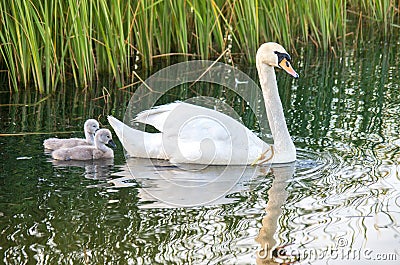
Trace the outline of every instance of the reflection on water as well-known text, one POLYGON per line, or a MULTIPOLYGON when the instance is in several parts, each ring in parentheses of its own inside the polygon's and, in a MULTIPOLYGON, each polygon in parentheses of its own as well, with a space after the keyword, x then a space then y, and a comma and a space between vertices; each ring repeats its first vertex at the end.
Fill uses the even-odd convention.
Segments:
POLYGON ((104 180, 110 177, 110 170, 114 164, 114 159, 104 159, 84 161, 76 161, 72 160, 68 161, 57 160, 51 159, 50 161, 55 168, 65 168, 76 167, 84 169, 84 174, 83 172, 84 177, 88 179, 99 180, 104 180))
POLYGON ((286 188, 288 184, 288 180, 292 178, 294 174, 295 168, 293 164, 289 165, 272 167, 272 172, 274 179, 271 187, 268 192, 269 200, 265 208, 266 214, 262 219, 262 226, 258 235, 255 240, 256 242, 260 244, 260 249, 256 252, 257 264, 267 264, 275 261, 280 262, 282 261, 290 263, 298 260, 295 254, 289 253, 287 254, 281 251, 284 247, 278 245, 275 236, 278 232, 279 219, 282 213, 282 209, 287 200, 289 194, 286 188), (275 253, 277 249, 280 253, 275 253))
POLYGON ((124 166, 117 172, 113 174, 116 176, 122 176, 108 181, 118 188, 137 184, 141 187, 138 191, 138 196, 142 202, 148 202, 141 206, 154 208, 167 207, 191 207, 207 205, 216 205, 236 201, 228 195, 230 195, 249 189, 248 185, 257 177, 266 175, 270 167, 236 166, 219 166, 185 165, 175 166, 166 161, 134 158, 129 158, 124 166))
MULTIPOLYGON (((290 131, 298 149, 298 161, 290 166, 266 168, 213 168, 184 170, 161 161, 141 161, 137 159, 125 160, 120 144, 114 161, 54 164, 43 152, 42 142, 48 135, 30 135, 0 138, 0 152, 2 156, 0 167, 0 260, 10 264, 56 264, 60 263, 87 264, 188 264, 266 264, 297 261, 304 264, 377 264, 378 260, 397 265, 400 259, 400 166, 400 121, 400 73, 398 69, 400 54, 398 45, 371 45, 367 49, 351 50, 337 58, 316 54, 306 48, 294 59, 301 78, 295 81, 278 73, 280 92, 290 131)), ((69 98, 66 92, 35 105, 41 96, 34 93, 11 94, 9 102, 28 106, 0 107, 0 125, 1 133, 71 131, 70 136, 80 137, 82 124, 87 117, 98 117, 105 127, 105 114, 123 117, 123 104, 129 101, 130 94, 124 92, 112 94, 107 102, 92 99, 100 95, 79 94, 74 92, 69 98)), ((202 95, 222 99, 239 113, 246 125, 257 130, 258 125, 244 103, 233 94, 218 87, 207 86, 200 89, 193 88, 171 91, 160 103, 202 95)), ((0 99, 1 104, 7 103, 3 95, 0 99)), ((250 68, 249 73, 254 76, 255 70, 250 68)))

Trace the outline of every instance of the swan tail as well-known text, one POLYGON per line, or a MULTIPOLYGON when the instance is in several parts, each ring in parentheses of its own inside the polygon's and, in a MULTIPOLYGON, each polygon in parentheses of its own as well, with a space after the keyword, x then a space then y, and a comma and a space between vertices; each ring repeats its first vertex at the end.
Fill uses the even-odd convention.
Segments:
POLYGON ((138 139, 140 135, 141 131, 136 130, 130 127, 119 120, 112 116, 108 116, 107 118, 109 123, 112 127, 117 136, 125 149, 126 150, 130 153, 134 153, 135 151, 133 146, 131 147, 138 139), (129 140, 131 137, 132 141, 129 140))
POLYGON ((162 137, 160 133, 149 133, 137 130, 130 127, 112 116, 108 116, 108 121, 110 125, 111 125, 120 141, 127 153, 131 157, 156 158, 165 159, 165 155, 163 151, 162 144, 162 137))
POLYGON ((114 131, 117 135, 119 139, 120 138, 122 137, 122 133, 124 129, 126 129, 131 128, 126 125, 125 124, 114 117, 112 116, 108 116, 107 119, 109 123, 114 130, 114 131), (127 127, 129 128, 126 128, 127 127))
POLYGON ((44 140, 43 144, 44 148, 50 150, 54 150, 60 148, 61 148, 62 144, 61 145, 60 139, 54 138, 51 138, 44 140))

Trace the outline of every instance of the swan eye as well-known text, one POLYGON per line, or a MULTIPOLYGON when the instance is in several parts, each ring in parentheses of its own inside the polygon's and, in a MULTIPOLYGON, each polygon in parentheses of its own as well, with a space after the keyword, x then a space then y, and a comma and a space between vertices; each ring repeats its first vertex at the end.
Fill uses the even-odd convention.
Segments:
POLYGON ((288 66, 288 62, 290 65, 291 57, 286 53, 281 53, 277 51, 273 52, 277 55, 278 59, 278 65, 281 66, 281 63, 284 61, 286 61, 286 66, 288 66))

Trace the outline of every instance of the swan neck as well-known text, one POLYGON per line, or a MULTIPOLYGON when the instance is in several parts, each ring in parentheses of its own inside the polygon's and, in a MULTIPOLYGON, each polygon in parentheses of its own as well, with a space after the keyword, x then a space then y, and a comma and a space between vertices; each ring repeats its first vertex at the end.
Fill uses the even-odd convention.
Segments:
POLYGON ((93 144, 94 142, 94 135, 85 130, 85 136, 86 140, 89 144, 93 144))
POLYGON ((104 143, 96 141, 95 144, 96 149, 97 149, 103 152, 106 152, 111 149, 104 144, 104 143))
POLYGON ((284 115, 282 104, 279 95, 275 72, 274 67, 267 65, 263 63, 257 63, 257 68, 259 76, 268 119, 269 124, 274 141, 274 148, 277 156, 285 152, 285 156, 291 157, 295 156, 296 151, 292 140, 289 133, 284 115))

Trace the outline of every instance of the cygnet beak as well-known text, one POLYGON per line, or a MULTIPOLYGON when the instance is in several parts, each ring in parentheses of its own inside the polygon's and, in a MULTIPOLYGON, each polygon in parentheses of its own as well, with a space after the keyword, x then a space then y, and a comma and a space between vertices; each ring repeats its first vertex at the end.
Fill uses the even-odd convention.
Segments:
POLYGON ((112 139, 108 141, 108 146, 109 144, 112 148, 116 148, 117 147, 113 140, 112 139))

